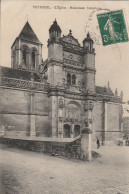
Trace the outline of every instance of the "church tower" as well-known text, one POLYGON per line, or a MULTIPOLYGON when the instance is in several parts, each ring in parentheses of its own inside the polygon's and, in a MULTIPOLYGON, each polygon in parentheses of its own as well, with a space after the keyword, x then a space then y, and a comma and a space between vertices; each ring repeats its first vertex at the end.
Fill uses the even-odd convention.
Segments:
POLYGON ((85 72, 84 74, 85 78, 85 83, 87 91, 94 93, 95 91, 95 72, 96 74, 95 65, 95 49, 93 47, 93 40, 91 38, 89 33, 88 33, 86 38, 83 41, 84 58, 85 72))
POLYGON ((49 34, 48 47, 48 82, 53 85, 62 85, 63 83, 63 73, 62 69, 63 57, 63 48, 60 41, 61 35, 61 29, 59 25, 58 26, 56 19, 51 26, 49 30, 49 34))
POLYGON ((17 69, 22 69, 30 71, 35 71, 39 69, 39 65, 41 64, 42 56, 42 44, 37 37, 30 25, 28 21, 27 21, 25 25, 19 35, 15 40, 11 48, 11 67, 17 69))

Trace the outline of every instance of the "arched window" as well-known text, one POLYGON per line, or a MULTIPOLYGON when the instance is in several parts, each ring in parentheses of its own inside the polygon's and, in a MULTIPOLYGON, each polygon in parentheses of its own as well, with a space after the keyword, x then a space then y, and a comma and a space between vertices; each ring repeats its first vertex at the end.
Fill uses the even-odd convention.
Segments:
POLYGON ((32 55, 32 66, 35 70, 35 63, 36 59, 35 61, 36 56, 35 58, 35 52, 33 50, 32 55))
POLYGON ((72 85, 76 85, 76 77, 73 73, 72 78, 72 85))
POLYGON ((23 63, 26 64, 27 60, 26 61, 27 55, 27 54, 26 50, 23 50, 23 63))
POLYGON ((69 72, 67 75, 67 84, 71 85, 71 74, 69 72))

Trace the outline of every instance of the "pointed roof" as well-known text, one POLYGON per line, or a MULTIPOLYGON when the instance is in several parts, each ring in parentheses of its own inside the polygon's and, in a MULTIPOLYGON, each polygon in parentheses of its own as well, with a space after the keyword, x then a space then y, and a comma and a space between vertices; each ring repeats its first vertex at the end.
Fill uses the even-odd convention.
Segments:
POLYGON ((35 33, 30 25, 28 21, 27 21, 22 30, 17 38, 19 38, 33 42, 38 44, 42 44, 37 37, 35 33))
POLYGON ((83 41, 83 43, 87 41, 89 41, 93 42, 93 41, 90 36, 90 33, 88 31, 87 36, 83 41))
POLYGON ((59 25, 57 23, 56 18, 54 22, 53 20, 53 23, 50 28, 49 31, 49 32, 58 31, 61 33, 61 29, 59 25))

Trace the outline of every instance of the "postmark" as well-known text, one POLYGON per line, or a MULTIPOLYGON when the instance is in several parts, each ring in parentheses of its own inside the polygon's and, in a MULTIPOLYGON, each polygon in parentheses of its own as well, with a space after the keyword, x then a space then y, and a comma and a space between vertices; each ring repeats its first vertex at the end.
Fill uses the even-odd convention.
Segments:
POLYGON ((101 14, 97 14, 97 17, 100 31, 103 45, 108 45, 117 43, 122 42, 127 42, 129 40, 128 37, 125 21, 124 17, 123 10, 119 10, 117 11, 113 11, 101 14))
POLYGON ((101 45, 102 44, 100 32, 97 19, 96 15, 105 12, 103 11, 109 12, 110 10, 105 8, 95 7, 87 7, 87 10, 90 10, 90 13, 89 13, 85 27, 85 32, 87 33, 89 32, 91 37, 94 42, 94 44, 99 45, 101 45))

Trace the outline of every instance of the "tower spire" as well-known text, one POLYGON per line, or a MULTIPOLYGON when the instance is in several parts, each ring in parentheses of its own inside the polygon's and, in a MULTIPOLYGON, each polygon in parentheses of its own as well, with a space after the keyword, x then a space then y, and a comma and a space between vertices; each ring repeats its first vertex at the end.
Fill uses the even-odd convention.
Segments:
POLYGON ((26 17, 28 23, 28 13, 27 15, 27 19, 26 17))

